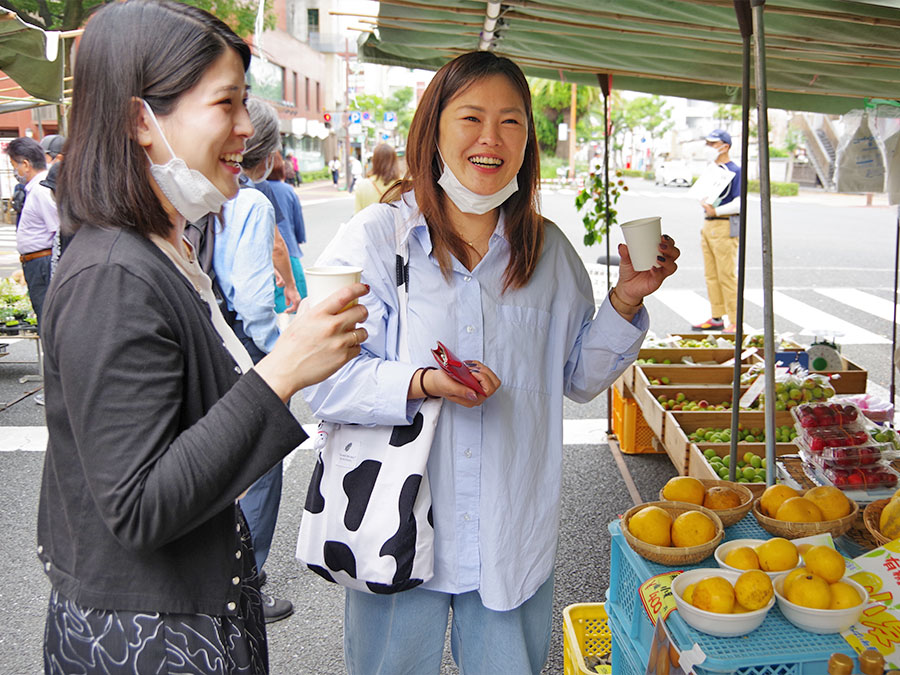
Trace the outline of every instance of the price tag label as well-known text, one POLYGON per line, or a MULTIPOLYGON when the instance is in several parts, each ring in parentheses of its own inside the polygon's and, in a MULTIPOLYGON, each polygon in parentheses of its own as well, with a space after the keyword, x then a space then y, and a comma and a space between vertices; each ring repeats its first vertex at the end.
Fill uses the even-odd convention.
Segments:
POLYGON ((639 587, 639 594, 643 606, 651 622, 655 625, 659 616, 667 618, 676 607, 671 585, 673 579, 682 573, 682 569, 677 571, 663 573, 650 578, 639 587))

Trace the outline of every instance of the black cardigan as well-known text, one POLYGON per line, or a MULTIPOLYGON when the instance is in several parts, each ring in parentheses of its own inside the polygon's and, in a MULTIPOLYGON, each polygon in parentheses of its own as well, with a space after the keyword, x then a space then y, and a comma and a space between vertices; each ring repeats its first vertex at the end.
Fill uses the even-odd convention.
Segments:
POLYGON ((243 491, 307 437, 291 412, 254 371, 242 375, 211 324, 208 308, 189 282, 153 243, 130 230, 86 228, 80 230, 62 258, 49 290, 40 327, 44 346, 46 413, 49 438, 43 474, 38 520, 38 554, 55 589, 82 606, 104 609, 233 615, 238 604, 241 563, 235 500, 243 491))

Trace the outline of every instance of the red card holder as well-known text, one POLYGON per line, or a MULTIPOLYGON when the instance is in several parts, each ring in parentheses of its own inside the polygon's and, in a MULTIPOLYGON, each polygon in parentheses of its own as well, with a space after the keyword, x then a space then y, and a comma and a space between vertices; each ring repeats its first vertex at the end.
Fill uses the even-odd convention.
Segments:
POLYGON ((431 350, 434 357, 441 369, 458 382, 469 387, 477 393, 485 397, 486 394, 478 381, 471 373, 466 365, 459 360, 445 345, 438 341, 438 345, 436 349, 431 350))

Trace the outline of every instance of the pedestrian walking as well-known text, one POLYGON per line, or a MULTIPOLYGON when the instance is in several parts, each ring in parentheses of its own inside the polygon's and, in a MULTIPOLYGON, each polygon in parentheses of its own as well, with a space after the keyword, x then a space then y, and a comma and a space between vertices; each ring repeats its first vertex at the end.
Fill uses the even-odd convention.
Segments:
POLYGON ((358 353, 366 332, 354 327, 367 313, 362 305, 340 310, 367 290, 360 284, 342 290, 293 321, 270 353, 255 366, 221 316, 206 277, 183 236, 185 224, 217 211, 238 191, 239 159, 252 130, 244 103, 250 48, 223 23, 205 11, 166 0, 129 0, 102 6, 85 26, 75 67, 70 133, 59 177, 59 207, 63 224, 76 233, 51 282, 44 313, 46 416, 49 435, 39 502, 36 552, 51 583, 43 645, 45 672, 129 674, 169 672, 267 674, 268 650, 252 544, 237 498, 306 437, 286 404, 294 392, 323 378, 358 353))
MULTIPOLYGON (((626 246, 620 245, 619 280, 597 311, 587 270, 564 234, 536 210, 540 170, 529 88, 522 71, 511 61, 486 51, 461 55, 439 70, 423 94, 411 125, 407 147, 408 174, 380 203, 355 215, 338 234, 317 264, 359 266, 372 292, 363 301, 370 310, 363 353, 324 382, 303 391, 316 417, 341 424, 412 425, 426 397, 444 398, 426 468, 432 501, 434 576, 418 586, 390 596, 346 589, 344 625, 345 664, 352 675, 371 672, 373 663, 391 675, 439 673, 451 607, 450 644, 461 673, 540 673, 546 660, 550 642, 554 563, 560 515, 563 396, 584 403, 606 389, 637 355, 650 321, 642 300, 675 271, 679 252, 670 238, 659 241, 657 269, 635 272, 626 246), (463 360, 484 394, 429 366, 438 339, 463 360), (399 266, 405 283, 398 276, 395 230, 409 246, 408 266, 399 266), (401 320, 408 338, 409 362, 398 360, 401 320), (408 300, 408 310, 400 316, 400 287, 408 300)), ((375 504, 374 509, 396 509, 397 505, 375 504)))

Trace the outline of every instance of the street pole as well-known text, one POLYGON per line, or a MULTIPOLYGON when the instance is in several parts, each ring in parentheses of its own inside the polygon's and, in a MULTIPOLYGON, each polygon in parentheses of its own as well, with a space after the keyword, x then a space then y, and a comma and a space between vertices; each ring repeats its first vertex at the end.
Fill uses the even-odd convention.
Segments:
POLYGON ((350 156, 350 147, 351 143, 349 129, 349 87, 350 65, 349 39, 345 37, 345 92, 345 105, 343 127, 345 132, 344 155, 345 179, 345 186, 348 192, 351 184, 351 180, 349 160, 350 156))
POLYGON ((575 180, 575 133, 577 85, 572 82, 571 87, 570 122, 569 131, 569 174, 574 186, 575 180))

